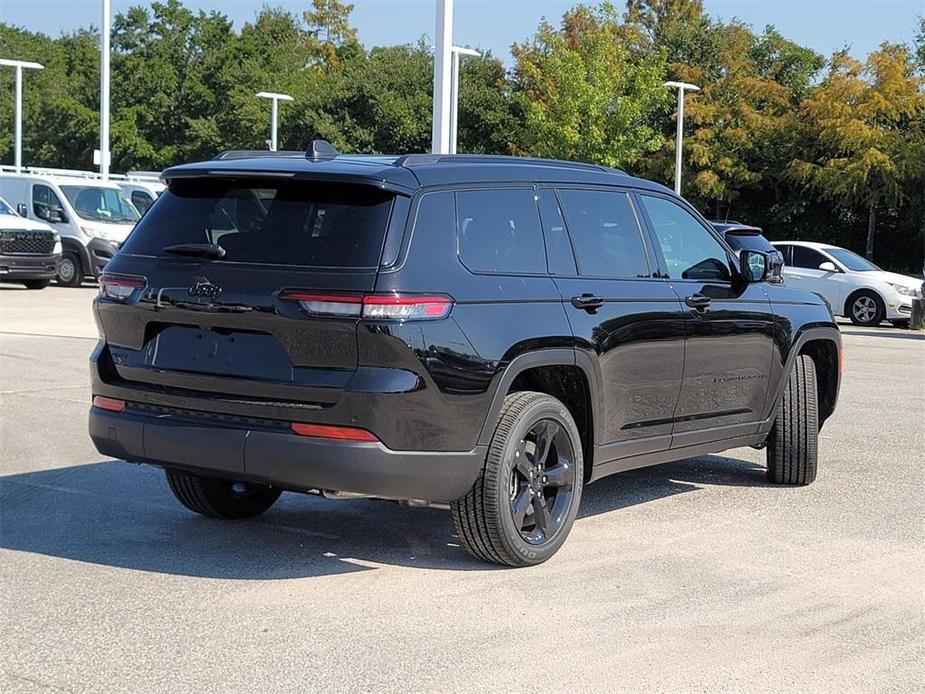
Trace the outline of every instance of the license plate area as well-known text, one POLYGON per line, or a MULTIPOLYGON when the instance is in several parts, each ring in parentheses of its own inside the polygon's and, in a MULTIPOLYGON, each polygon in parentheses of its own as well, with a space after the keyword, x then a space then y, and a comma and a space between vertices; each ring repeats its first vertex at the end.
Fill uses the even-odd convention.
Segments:
POLYGON ((146 350, 146 364, 159 370, 178 371, 287 382, 293 380, 293 368, 289 356, 274 336, 264 333, 207 329, 191 326, 168 326, 158 332, 146 350))

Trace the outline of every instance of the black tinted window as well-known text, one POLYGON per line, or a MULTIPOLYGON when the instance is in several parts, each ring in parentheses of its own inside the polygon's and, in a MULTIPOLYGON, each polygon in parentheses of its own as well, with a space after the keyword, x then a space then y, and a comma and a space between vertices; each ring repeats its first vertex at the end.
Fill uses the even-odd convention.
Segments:
POLYGON ((547 250, 547 264, 550 272, 559 275, 575 275, 576 269, 572 249, 563 217, 554 190, 544 189, 539 192, 539 206, 544 226, 547 250))
POLYGON ((335 185, 306 182, 289 182, 277 185, 262 181, 258 184, 200 179, 174 182, 155 202, 125 243, 123 252, 144 255, 163 255, 165 246, 187 243, 208 243, 221 245, 226 251, 225 261, 325 267, 373 267, 378 265, 392 202, 391 194, 363 186, 335 185))
POLYGON ((534 193, 532 189, 495 190, 466 191, 457 193, 457 228, 459 255, 464 265, 472 271, 508 273, 546 273, 545 250, 534 193))
POLYGON ((131 201, 141 215, 150 207, 153 202, 151 196, 144 192, 138 191, 133 191, 131 194, 131 201))
POLYGON ((745 249, 766 252, 775 251, 774 247, 770 244, 764 236, 760 234, 741 234, 730 232, 725 235, 725 240, 734 251, 737 251, 745 249))
POLYGON ((33 213, 40 219, 50 220, 50 211, 53 209, 62 209, 62 205, 60 199, 50 187, 40 184, 33 185, 32 194, 33 213))
POLYGON ((700 224, 696 218, 679 205, 667 199, 644 195, 641 198, 651 221, 664 258, 670 278, 708 281, 712 280, 727 281, 731 277, 729 269, 727 253, 721 244, 700 224))
POLYGON ((563 189, 559 193, 577 257, 579 273, 585 276, 616 278, 649 277, 649 271, 641 233, 628 197, 625 193, 585 190, 563 189))
POLYGON ((815 250, 807 247, 795 245, 792 248, 792 257, 790 265, 794 267, 813 269, 818 269, 821 264, 828 260, 822 254, 815 250))

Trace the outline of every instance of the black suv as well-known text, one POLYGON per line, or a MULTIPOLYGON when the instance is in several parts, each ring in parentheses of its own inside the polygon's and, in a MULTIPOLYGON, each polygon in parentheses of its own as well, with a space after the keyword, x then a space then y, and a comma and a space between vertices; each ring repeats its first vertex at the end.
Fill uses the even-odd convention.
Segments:
POLYGON ((594 165, 492 156, 345 156, 316 141, 307 153, 225 153, 210 161, 171 168, 163 174, 169 188, 146 214, 104 273, 94 311, 103 337, 92 357, 91 437, 102 454, 164 468, 171 489, 182 504, 201 515, 223 518, 251 517, 269 509, 283 490, 449 504, 460 540, 470 552, 487 561, 516 566, 542 563, 562 545, 574 521, 584 485, 608 474, 746 445, 768 448, 768 477, 779 484, 808 484, 816 475, 818 429, 835 407, 840 382, 841 340, 830 311, 816 295, 766 282, 773 269, 766 254, 751 249, 736 254, 691 206, 662 186, 594 165))

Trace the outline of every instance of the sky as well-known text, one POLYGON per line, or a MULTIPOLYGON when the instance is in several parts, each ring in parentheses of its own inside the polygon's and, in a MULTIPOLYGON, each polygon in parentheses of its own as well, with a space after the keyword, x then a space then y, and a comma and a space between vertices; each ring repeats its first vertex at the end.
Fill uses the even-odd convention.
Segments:
MULTIPOLYGON (((916 17, 925 14, 925 0, 704 0, 706 11, 713 16, 725 19, 739 18, 759 30, 772 23, 787 37, 826 56, 846 46, 854 56, 861 58, 887 40, 909 42, 914 37, 916 17)), ((579 0, 456 0, 454 37, 456 44, 483 47, 510 63, 509 50, 512 43, 522 41, 531 36, 543 16, 555 21, 579 0)), ((352 19, 361 40, 367 46, 415 42, 423 35, 430 37, 434 34, 434 0, 353 0, 355 7, 352 19)), ((0 21, 53 35, 91 24, 100 26, 101 0, 0 0, 0 21)), ((297 13, 306 9, 311 0, 182 0, 188 7, 222 11, 239 25, 252 19, 263 5, 279 6, 297 13)), ((131 6, 150 4, 139 0, 112 0, 113 14, 131 6)), ((622 7, 622 0, 614 0, 617 6, 622 7)), ((36 60, 40 56, 22 56, 36 60)))

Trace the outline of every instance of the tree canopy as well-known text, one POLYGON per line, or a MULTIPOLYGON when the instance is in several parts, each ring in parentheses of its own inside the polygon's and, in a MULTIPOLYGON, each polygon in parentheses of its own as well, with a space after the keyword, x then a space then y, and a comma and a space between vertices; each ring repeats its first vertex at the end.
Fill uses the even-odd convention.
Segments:
MULTIPOLYGON (((577 5, 558 20, 543 19, 533 36, 512 46, 511 66, 487 52, 460 67, 459 152, 519 154, 598 162, 669 184, 673 177, 675 99, 662 82, 672 79, 698 83, 703 91, 686 96, 683 194, 711 218, 732 218, 764 227, 770 238, 802 238, 834 242, 870 254, 879 262, 896 268, 920 269, 925 236, 925 19, 918 18, 916 39, 908 46, 886 43, 861 61, 842 51, 828 58, 794 42, 770 26, 758 31, 739 21, 720 21, 705 13, 701 0, 627 0, 625 7, 577 5)), ((301 150, 311 138, 322 137, 344 152, 397 153, 426 151, 430 146, 433 57, 426 38, 413 45, 363 47, 351 22, 352 5, 340 0, 306 0, 300 13, 267 6, 238 28, 221 12, 192 11, 179 0, 162 0, 117 13, 112 28, 112 169, 159 169, 178 162, 206 158, 225 148, 265 148, 269 129, 269 103, 254 96, 261 89, 292 94, 295 102, 280 104, 280 146, 301 150)), ((42 62, 46 69, 27 74, 24 95, 24 162, 29 165, 90 169, 99 129, 99 32, 91 26, 53 38, 0 22, 0 55, 42 62)), ((0 124, 0 160, 13 161, 12 70, 0 70, 0 124)))

